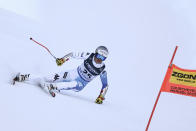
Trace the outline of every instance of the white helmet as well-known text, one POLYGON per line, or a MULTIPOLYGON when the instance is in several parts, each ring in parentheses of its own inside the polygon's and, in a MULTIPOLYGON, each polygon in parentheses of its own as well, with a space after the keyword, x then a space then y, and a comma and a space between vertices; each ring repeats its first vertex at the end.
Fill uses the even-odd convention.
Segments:
POLYGON ((100 55, 106 58, 104 60, 108 57, 109 53, 108 49, 104 46, 101 46, 97 47, 97 48, 95 52, 95 53, 100 55))

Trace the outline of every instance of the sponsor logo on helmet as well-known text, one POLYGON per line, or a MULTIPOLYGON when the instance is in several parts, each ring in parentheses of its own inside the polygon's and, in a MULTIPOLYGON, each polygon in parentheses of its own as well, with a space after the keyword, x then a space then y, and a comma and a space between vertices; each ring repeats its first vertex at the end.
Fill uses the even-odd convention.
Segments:
POLYGON ((105 57, 107 57, 108 53, 107 52, 103 50, 99 50, 98 53, 99 54, 105 57))

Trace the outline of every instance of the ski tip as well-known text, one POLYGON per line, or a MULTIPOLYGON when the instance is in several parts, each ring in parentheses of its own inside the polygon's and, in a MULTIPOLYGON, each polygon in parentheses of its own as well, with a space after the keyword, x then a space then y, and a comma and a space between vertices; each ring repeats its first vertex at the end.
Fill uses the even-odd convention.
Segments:
POLYGON ((16 79, 18 78, 15 77, 12 82, 12 85, 16 85, 15 84, 17 80, 16 79))
POLYGON ((32 37, 30 37, 30 40, 32 40, 32 37))
POLYGON ((15 84, 17 80, 17 77, 21 74, 19 73, 18 72, 12 80, 12 85, 16 85, 15 84))

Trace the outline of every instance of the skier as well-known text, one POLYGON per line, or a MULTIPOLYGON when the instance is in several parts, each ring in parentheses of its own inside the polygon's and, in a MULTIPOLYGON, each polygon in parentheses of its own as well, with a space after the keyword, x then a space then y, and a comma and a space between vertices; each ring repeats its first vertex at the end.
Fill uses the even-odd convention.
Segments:
POLYGON ((60 66, 67 61, 72 58, 79 59, 84 59, 84 62, 79 66, 75 69, 68 71, 62 72, 55 74, 50 75, 52 76, 44 77, 36 77, 29 74, 25 74, 23 75, 19 73, 14 79, 14 83, 16 81, 20 82, 27 81, 31 81, 29 82, 36 81, 39 85, 39 86, 49 93, 54 97, 55 97, 55 92, 63 93, 63 91, 68 90, 72 90, 77 92, 82 90, 85 86, 97 76, 100 75, 101 80, 102 84, 102 88, 100 93, 95 102, 98 104, 102 104, 106 94, 107 90, 108 90, 107 73, 104 69, 105 69, 105 65, 103 61, 107 58, 109 53, 107 48, 104 46, 100 46, 96 49, 95 53, 73 53, 73 52, 66 55, 66 57, 56 59, 56 63, 59 67, 60 66), (58 83, 61 83, 62 81, 64 85, 58 86, 58 83))

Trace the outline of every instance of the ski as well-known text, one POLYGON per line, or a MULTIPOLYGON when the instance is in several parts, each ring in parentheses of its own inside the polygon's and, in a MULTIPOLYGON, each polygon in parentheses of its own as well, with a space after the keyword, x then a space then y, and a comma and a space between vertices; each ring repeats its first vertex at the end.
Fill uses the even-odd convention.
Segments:
MULTIPOLYGON (((54 87, 51 83, 50 86, 51 87, 46 90, 48 90, 48 94, 49 94, 53 97, 57 96, 56 95, 54 91, 53 92, 54 87)), ((15 85, 16 82, 19 81, 20 73, 17 73, 12 80, 12 85, 15 85)), ((23 79, 25 80, 25 78, 29 77, 29 74, 26 75, 25 74, 23 79)))

